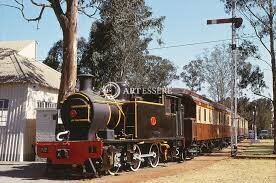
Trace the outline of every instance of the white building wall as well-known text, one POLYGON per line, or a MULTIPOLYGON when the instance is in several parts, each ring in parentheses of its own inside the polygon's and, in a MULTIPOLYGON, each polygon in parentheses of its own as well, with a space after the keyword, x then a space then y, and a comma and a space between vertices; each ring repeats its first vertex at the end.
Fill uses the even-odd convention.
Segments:
MULTIPOLYGON (((52 89, 34 84, 29 84, 28 87, 28 91, 26 105, 26 127, 24 135, 24 145, 25 143, 23 155, 24 153, 24 160, 33 161, 35 156, 34 148, 36 140, 37 121, 37 108, 41 108, 42 107, 46 108, 53 107, 51 108, 56 107, 57 100, 58 96, 58 90, 56 89, 52 89)), ((51 122, 50 120, 49 123, 51 122)))
POLYGON ((57 111, 56 109, 52 108, 43 109, 41 108, 42 109, 37 109, 37 118, 36 133, 36 140, 37 142, 42 141, 55 141, 55 136, 57 111))
POLYGON ((8 115, 7 122, 6 126, 0 126, 0 161, 23 161, 23 154, 20 152, 23 152, 23 135, 25 127, 26 121, 26 105, 28 86, 27 84, 18 83, 16 84, 0 84, 0 99, 9 99, 8 108, 8 115))
POLYGON ((32 84, 15 83, 13 84, 0 84, 0 99, 9 99, 8 108, 8 115, 7 122, 6 126, 0 126, 0 161, 18 161, 33 160, 34 156, 34 148, 36 132, 36 113, 37 103, 40 101, 44 101, 50 103, 56 103, 58 94, 58 90, 42 87, 32 84))
POLYGON ((38 108, 38 102, 44 102, 47 104, 56 104, 58 99, 58 90, 56 89, 51 89, 46 87, 40 86, 36 84, 29 84, 28 87, 27 105, 27 109, 26 118, 29 119, 35 119, 36 117, 36 108, 38 108))
POLYGON ((25 47, 20 51, 17 53, 20 55, 28 58, 35 59, 36 59, 36 42, 34 41, 32 41, 29 45, 25 47))

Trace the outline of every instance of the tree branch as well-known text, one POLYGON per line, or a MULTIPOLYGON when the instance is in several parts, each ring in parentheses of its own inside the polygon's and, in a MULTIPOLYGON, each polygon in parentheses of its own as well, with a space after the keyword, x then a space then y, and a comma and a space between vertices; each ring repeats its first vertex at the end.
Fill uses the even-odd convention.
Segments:
POLYGON ((0 6, 4 6, 17 9, 20 10, 20 8, 19 7, 7 4, 0 3, 0 6))
POLYGON ((255 58, 264 62, 272 69, 272 68, 271 64, 266 61, 266 60, 260 58, 256 58, 255 56, 255 58))
POLYGON ((61 7, 61 5, 59 1, 53 1, 52 3, 52 7, 57 18, 59 22, 62 29, 66 28, 68 24, 68 19, 63 11, 61 7))
POLYGON ((266 27, 269 28, 264 21, 255 14, 250 8, 250 6, 249 8, 246 2, 244 2, 245 6, 247 9, 251 14, 253 16, 266 27))
POLYGON ((269 13, 263 4, 262 3, 258 3, 258 4, 264 11, 269 18, 270 15, 269 13))
POLYGON ((243 10, 239 10, 238 8, 238 10, 249 22, 253 28, 255 33, 255 34, 261 43, 264 47, 269 53, 271 56, 271 52, 268 48, 264 43, 262 38, 259 34, 257 30, 256 25, 253 21, 253 20, 249 18, 246 14, 241 11, 243 10))
POLYGON ((252 26, 256 35, 261 43, 264 47, 269 53, 271 56, 271 50, 269 50, 269 49, 265 44, 263 41, 262 37, 259 35, 256 27, 253 22, 250 22, 250 23, 252 26))
MULTIPOLYGON (((46 7, 50 7, 50 5, 43 4, 39 4, 35 3, 41 7, 39 15, 35 18, 28 18, 25 16, 24 9, 25 8, 24 4, 19 2, 18 0, 14 0, 14 2, 19 6, 16 6, 8 4, 0 4, 0 6, 4 6, 12 8, 14 8, 20 11, 23 18, 29 22, 30 21, 39 21, 42 17, 44 11, 46 7)), ((32 1, 34 0, 31 0, 32 4, 33 3, 32 1)))
POLYGON ((270 98, 259 93, 255 92, 252 93, 259 96, 260 96, 269 100, 272 102, 274 101, 270 98))
POLYGON ((85 5, 81 6, 81 4, 79 4, 78 9, 78 11, 84 15, 85 15, 90 18, 94 18, 93 17, 98 11, 99 10, 101 9, 99 8, 101 4, 100 2, 99 5, 94 5, 96 6, 92 5, 85 5), (88 8, 95 8, 95 11, 92 13, 91 14, 87 13, 86 9, 88 8))
POLYGON ((87 13, 85 10, 85 8, 78 8, 78 10, 81 14, 85 15, 90 18, 95 18, 93 16, 97 13, 97 9, 91 14, 87 13))
POLYGON ((30 0, 33 5, 43 7, 51 7, 51 5, 50 4, 38 3, 36 1, 32 0, 30 0))

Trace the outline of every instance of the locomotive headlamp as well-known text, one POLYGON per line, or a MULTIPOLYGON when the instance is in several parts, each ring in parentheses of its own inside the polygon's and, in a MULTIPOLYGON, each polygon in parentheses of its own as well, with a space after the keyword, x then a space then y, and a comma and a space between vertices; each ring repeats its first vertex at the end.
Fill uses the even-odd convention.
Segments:
POLYGON ((73 109, 69 112, 69 116, 72 118, 75 118, 77 115, 77 111, 73 109))

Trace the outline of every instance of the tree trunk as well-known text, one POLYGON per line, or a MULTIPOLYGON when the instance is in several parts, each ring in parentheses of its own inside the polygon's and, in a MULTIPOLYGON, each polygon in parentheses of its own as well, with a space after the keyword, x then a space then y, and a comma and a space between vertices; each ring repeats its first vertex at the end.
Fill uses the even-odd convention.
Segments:
POLYGON ((274 154, 276 154, 276 72, 275 59, 275 55, 271 60, 272 64, 272 68, 273 84, 273 112, 274 110, 273 114, 274 130, 274 154))
POLYGON ((273 107, 274 115, 273 119, 274 123, 274 154, 276 154, 276 117, 275 119, 276 115, 276 73, 275 52, 274 47, 275 49, 274 42, 274 34, 273 27, 274 29, 273 18, 273 4, 271 0, 269 2, 269 10, 270 14, 269 19, 269 33, 270 45, 271 59, 272 73, 273 83, 272 81, 273 93, 273 107))
POLYGON ((274 154, 276 154, 276 72, 275 57, 275 52, 273 50, 274 54, 274 57, 271 58, 272 68, 273 84, 273 114, 274 130, 274 154))
POLYGON ((64 24, 61 24, 62 29, 63 33, 63 57, 62 70, 60 86, 58 98, 58 105, 60 109, 60 103, 62 103, 66 98, 68 96, 75 91, 76 82, 77 76, 77 16, 78 10, 77 8, 78 4, 78 0, 72 0, 72 2, 68 4, 67 5, 66 20, 64 24))

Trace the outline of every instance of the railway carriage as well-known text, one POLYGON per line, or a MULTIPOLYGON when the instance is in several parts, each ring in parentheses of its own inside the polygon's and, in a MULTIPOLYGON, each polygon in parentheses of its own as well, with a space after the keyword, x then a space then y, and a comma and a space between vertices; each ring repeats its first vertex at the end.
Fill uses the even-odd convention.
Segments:
MULTIPOLYGON (((196 149, 200 152, 205 151, 211 151, 215 147, 221 148, 229 144, 231 139, 231 133, 234 132, 234 128, 231 123, 231 119, 232 115, 231 110, 220 104, 214 102, 204 97, 199 95, 194 92, 185 89, 179 88, 174 88, 174 93, 182 94, 182 98, 185 110, 185 116, 184 121, 185 127, 185 134, 186 146, 196 145, 196 149)), ((248 123, 245 119, 238 115, 238 138, 243 138, 246 136, 248 129, 248 123)))
MULTIPOLYGON (((144 95, 135 96, 121 93, 116 99, 104 95, 100 95, 91 90, 92 86, 92 80, 90 75, 82 75, 80 78, 80 87, 79 91, 71 95, 63 102, 61 110, 61 116, 65 130, 57 133, 57 141, 51 142, 37 142, 36 146, 36 150, 38 157, 47 158, 47 167, 51 167, 66 166, 75 169, 81 169, 83 173, 90 172, 94 174, 101 172, 107 172, 114 175, 120 168, 128 168, 133 171, 137 171, 142 164, 147 164, 152 167, 156 167, 160 161, 167 161, 172 160, 183 161, 187 156, 191 156, 195 152, 207 151, 217 147, 222 147, 229 141, 231 129, 231 112, 226 108, 194 93, 181 89, 173 89, 171 93, 144 95)), ((245 134, 245 121, 241 119, 240 134, 245 134)), ((123 83, 117 83, 121 91, 128 89, 127 85, 123 83)))

